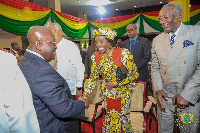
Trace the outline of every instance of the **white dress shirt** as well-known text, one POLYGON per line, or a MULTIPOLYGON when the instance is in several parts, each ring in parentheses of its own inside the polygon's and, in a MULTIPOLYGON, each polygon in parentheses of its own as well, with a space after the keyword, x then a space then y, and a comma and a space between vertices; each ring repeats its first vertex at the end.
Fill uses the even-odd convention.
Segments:
POLYGON ((80 54, 80 51, 75 43, 69 40, 62 38, 62 40, 57 44, 57 48, 56 52, 57 56, 57 70, 60 75, 65 79, 69 86, 72 95, 76 95, 76 87, 83 87, 84 72, 85 70, 84 65, 82 62, 82 58, 80 54))
POLYGON ((16 58, 11 54, 0 50, 0 63, 1 61, 0 70, 0 133, 39 133, 40 131, 38 122, 37 118, 32 99, 32 94, 28 84, 19 67, 18 67, 16 58))

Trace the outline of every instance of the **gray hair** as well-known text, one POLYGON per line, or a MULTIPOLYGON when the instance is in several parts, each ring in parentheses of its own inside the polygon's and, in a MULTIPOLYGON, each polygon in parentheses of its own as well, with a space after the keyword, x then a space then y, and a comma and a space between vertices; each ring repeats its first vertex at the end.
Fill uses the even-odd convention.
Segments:
POLYGON ((57 23, 53 23, 49 21, 45 24, 45 28, 46 26, 47 28, 51 25, 55 26, 56 30, 61 31, 62 31, 62 30, 61 26, 57 23))
POLYGON ((181 13, 183 13, 183 11, 182 7, 179 3, 173 2, 171 2, 167 4, 162 7, 161 10, 166 7, 173 7, 174 9, 175 14, 178 15, 181 13))

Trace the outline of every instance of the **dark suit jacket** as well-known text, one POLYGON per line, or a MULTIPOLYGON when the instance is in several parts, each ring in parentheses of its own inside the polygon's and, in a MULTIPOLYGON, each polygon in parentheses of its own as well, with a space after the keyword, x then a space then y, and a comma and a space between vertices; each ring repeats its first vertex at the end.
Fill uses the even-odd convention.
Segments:
POLYGON ((80 50, 80 54, 82 58, 82 63, 85 64, 86 52, 82 50, 80 50))
POLYGON ((91 56, 94 54, 95 50, 95 44, 91 44, 93 45, 90 45, 87 51, 86 57, 85 60, 85 74, 89 74, 87 75, 89 76, 91 72, 91 64, 92 66, 91 56))
POLYGON ((84 101, 76 100, 71 99, 72 96, 69 88, 66 82, 62 76, 42 58, 27 51, 24 56, 20 61, 19 66, 23 73, 29 85, 32 92, 33 97, 33 101, 38 119, 40 127, 41 133, 77 133, 79 129, 78 128, 78 123, 73 119, 85 115, 85 105, 84 101))
MULTIPOLYGON (((149 42, 149 40, 145 38, 138 36, 136 41, 135 44, 130 52, 133 54, 134 61, 136 65, 139 72, 139 76, 138 81, 142 81, 147 82, 149 81, 149 74, 148 67, 147 65, 150 60, 151 56, 151 50, 149 42)), ((127 40, 122 43, 122 48, 126 48, 126 49, 130 50, 130 39, 127 40)))

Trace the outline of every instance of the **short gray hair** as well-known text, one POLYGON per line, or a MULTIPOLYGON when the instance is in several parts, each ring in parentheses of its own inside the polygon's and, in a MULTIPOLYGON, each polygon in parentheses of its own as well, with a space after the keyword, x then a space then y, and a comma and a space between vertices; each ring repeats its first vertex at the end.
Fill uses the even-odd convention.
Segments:
POLYGON ((56 30, 58 30, 62 31, 62 30, 61 26, 57 23, 53 23, 49 21, 45 24, 45 28, 46 26, 47 28, 51 25, 55 26, 56 30))
POLYGON ((173 7, 174 9, 175 14, 178 15, 181 13, 183 13, 183 11, 182 7, 179 3, 173 2, 171 2, 167 4, 162 7, 161 10, 166 7, 173 7))

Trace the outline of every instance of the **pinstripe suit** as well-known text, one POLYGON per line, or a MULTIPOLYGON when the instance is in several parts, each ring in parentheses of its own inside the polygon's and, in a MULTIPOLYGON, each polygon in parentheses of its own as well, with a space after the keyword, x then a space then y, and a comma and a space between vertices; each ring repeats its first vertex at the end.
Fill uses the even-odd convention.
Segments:
POLYGON ((78 124, 74 119, 84 115, 85 111, 85 105, 84 101, 76 100, 71 100, 71 93, 69 88, 66 82, 58 72, 52 67, 45 60, 38 56, 27 51, 19 64, 19 66, 23 73, 31 89, 33 97, 33 101, 36 111, 40 127, 41 133, 77 133, 79 129, 78 124))
MULTIPOLYGON (((176 38, 173 48, 171 48, 169 39, 169 35, 166 33, 162 33, 156 37, 153 41, 152 54, 152 84, 155 93, 159 90, 163 90, 168 97, 168 101, 162 100, 163 104, 166 108, 166 111, 161 111, 158 107, 158 119, 161 126, 162 131, 168 133, 173 131, 174 114, 168 110, 174 110, 174 106, 172 103, 172 99, 175 95, 180 94, 183 98, 191 103, 200 115, 200 56, 200 26, 187 26, 182 24, 176 38), (186 47, 183 47, 185 41, 189 41, 194 44, 186 47)), ((199 131, 190 131, 194 133, 199 131)), ((200 128, 199 126, 196 127, 200 128)))

